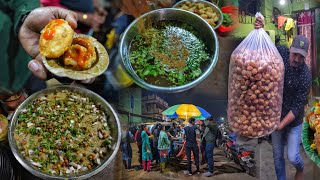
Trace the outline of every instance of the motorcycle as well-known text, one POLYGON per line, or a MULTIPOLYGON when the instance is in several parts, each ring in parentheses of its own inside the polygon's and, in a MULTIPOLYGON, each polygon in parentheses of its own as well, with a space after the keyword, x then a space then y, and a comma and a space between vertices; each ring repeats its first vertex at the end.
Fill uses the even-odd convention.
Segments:
POLYGON ((241 167, 243 171, 252 176, 255 176, 256 173, 254 155, 254 151, 252 150, 248 150, 248 147, 245 145, 241 145, 235 144, 231 141, 228 141, 226 145, 227 147, 227 159, 228 157, 231 161, 232 160, 241 167))
POLYGON ((245 145, 240 145, 236 144, 235 138, 230 136, 232 135, 227 133, 225 127, 224 128, 223 126, 219 128, 220 132, 220 136, 217 140, 217 145, 220 149, 224 151, 225 155, 229 160, 233 160, 236 164, 240 165, 241 169, 247 173, 248 174, 255 177, 256 172, 255 168, 254 151, 252 150, 247 150, 250 148, 245 145))

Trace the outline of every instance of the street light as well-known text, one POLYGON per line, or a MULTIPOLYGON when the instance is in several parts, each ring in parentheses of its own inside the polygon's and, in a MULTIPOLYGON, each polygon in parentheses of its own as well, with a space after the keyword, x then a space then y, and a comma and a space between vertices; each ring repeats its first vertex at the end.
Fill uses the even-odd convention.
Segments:
POLYGON ((280 0, 280 5, 284 5, 286 1, 284 0, 280 0))

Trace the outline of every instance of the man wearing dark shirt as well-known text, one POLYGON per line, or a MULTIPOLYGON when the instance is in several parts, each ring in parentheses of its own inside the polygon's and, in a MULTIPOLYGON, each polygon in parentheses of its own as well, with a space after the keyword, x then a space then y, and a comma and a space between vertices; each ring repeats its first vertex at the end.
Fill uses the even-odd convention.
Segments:
POLYGON ((199 153, 198 140, 200 140, 200 133, 197 127, 196 125, 195 127, 195 120, 194 118, 190 118, 189 121, 189 126, 187 126, 184 128, 186 141, 186 150, 188 171, 188 175, 192 176, 191 159, 191 150, 193 153, 195 162, 197 169, 196 173, 199 174, 200 174, 199 163, 199 153))
MULTIPOLYGON (((287 143, 288 159, 292 165, 296 168, 295 180, 299 180, 303 179, 303 175, 304 163, 299 152, 300 148, 302 124, 304 113, 304 107, 308 101, 307 97, 308 95, 312 80, 311 72, 310 71, 305 63, 305 59, 308 54, 309 42, 307 38, 301 35, 295 37, 289 50, 284 48, 279 48, 279 52, 284 62, 285 70, 285 74, 283 92, 283 99, 281 119, 278 129, 272 133, 273 154, 276 173, 278 180, 285 180, 286 176, 284 154, 284 147, 287 143)), ((263 28, 263 21, 261 18, 257 18, 255 25, 255 29, 263 28)))
POLYGON ((171 140, 170 147, 170 151, 169 149, 170 156, 174 156, 175 154, 173 147, 173 143, 174 137, 175 139, 178 134, 177 124, 175 122, 171 125, 173 126, 168 130, 168 134, 170 137, 170 142, 171 140))
POLYGON ((307 98, 312 81, 312 77, 309 69, 305 63, 304 60, 307 55, 309 44, 308 39, 302 35, 298 35, 294 39, 290 50, 279 48, 279 51, 284 61, 285 69, 285 74, 283 94, 283 99, 281 121, 277 131, 272 134, 273 154, 275 163, 276 173, 279 180, 286 179, 284 153, 285 137, 287 137, 288 159, 290 162, 297 170, 295 178, 297 180, 303 178, 303 173, 304 163, 299 153, 301 138, 301 131, 304 114, 304 106, 309 102, 307 98))

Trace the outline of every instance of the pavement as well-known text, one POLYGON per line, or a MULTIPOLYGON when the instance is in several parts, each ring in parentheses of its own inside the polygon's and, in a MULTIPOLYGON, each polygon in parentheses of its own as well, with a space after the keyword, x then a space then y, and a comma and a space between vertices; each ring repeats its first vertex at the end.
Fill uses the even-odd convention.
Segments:
MULTIPOLYGON (((241 139, 237 143, 244 144, 248 144, 252 145, 255 149, 256 156, 255 156, 257 164, 257 178, 260 180, 273 180, 277 179, 276 176, 274 165, 273 157, 272 146, 268 141, 264 141, 260 144, 257 143, 257 139, 251 139, 247 140, 241 139)), ((301 144, 300 153, 304 162, 304 179, 307 180, 319 180, 320 174, 320 170, 307 156, 304 150, 302 145, 301 144)), ((291 165, 287 158, 287 149, 285 146, 285 153, 286 173, 287 179, 290 180, 294 179, 295 172, 296 172, 295 168, 291 165)))
MULTIPOLYGON (((265 140, 260 144, 257 143, 257 139, 253 139, 245 140, 241 139, 237 141, 240 144, 249 144, 255 151, 255 156, 257 173, 257 177, 252 177, 241 170, 240 166, 229 160, 225 157, 223 152, 216 147, 214 152, 215 170, 215 174, 212 178, 203 177, 202 174, 198 175, 188 176, 183 173, 186 168, 186 161, 179 161, 171 158, 166 171, 163 175, 159 171, 159 166, 153 163, 151 168, 152 172, 146 172, 142 170, 133 171, 129 172, 123 168, 121 157, 121 153, 119 152, 116 158, 110 165, 98 174, 91 178, 91 180, 102 180, 107 178, 109 180, 116 180, 120 179, 127 180, 169 180, 173 179, 182 180, 204 180, 208 179, 223 180, 275 180, 276 178, 274 167, 272 148, 271 144, 265 140)), ((318 180, 320 176, 320 169, 307 157, 301 145, 300 152, 305 163, 304 178, 306 180, 318 180)), ((290 180, 294 179, 295 172, 295 168, 290 164, 286 158, 286 165, 287 179, 290 180)), ((133 152, 133 166, 138 166, 137 151, 137 146, 133 142, 132 146, 133 152)), ((206 165, 201 165, 201 172, 205 172, 206 165)), ((197 168, 193 165, 193 171, 197 168)))
MULTIPOLYGON (((181 161, 175 158, 171 158, 168 163, 167 168, 167 172, 161 174, 159 171, 159 166, 152 162, 151 172, 146 172, 142 170, 127 172, 129 171, 125 171, 123 179, 138 180, 138 179, 145 180, 153 179, 151 180, 164 179, 182 179, 180 180, 191 179, 189 180, 195 179, 199 180, 212 179, 210 178, 202 176, 202 174, 198 175, 196 174, 192 176, 185 175, 184 172, 186 169, 187 165, 186 161, 181 161)), ((214 179, 221 180, 237 179, 244 180, 255 180, 256 178, 250 176, 242 171, 239 165, 235 164, 233 161, 229 161, 224 155, 221 149, 215 148, 214 154, 215 168, 215 172, 214 179)), ((132 144, 133 154, 133 166, 139 165, 137 158, 138 152, 137 154, 137 149, 136 144, 132 144)), ((201 165, 199 170, 203 173, 207 172, 206 169, 206 165, 201 165)), ((197 168, 193 165, 192 168, 194 172, 197 168)))

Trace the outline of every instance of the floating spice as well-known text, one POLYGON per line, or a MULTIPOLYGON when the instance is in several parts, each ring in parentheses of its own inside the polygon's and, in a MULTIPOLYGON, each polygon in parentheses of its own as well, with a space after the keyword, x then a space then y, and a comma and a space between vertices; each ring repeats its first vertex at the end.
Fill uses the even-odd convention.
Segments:
POLYGON ((177 21, 161 21, 156 24, 149 25, 144 29, 139 31, 140 33, 135 36, 130 46, 130 61, 138 76, 147 82, 151 84, 163 86, 177 86, 186 84, 194 80, 202 74, 202 68, 208 60, 209 58, 205 45, 194 27, 185 23, 177 21))

